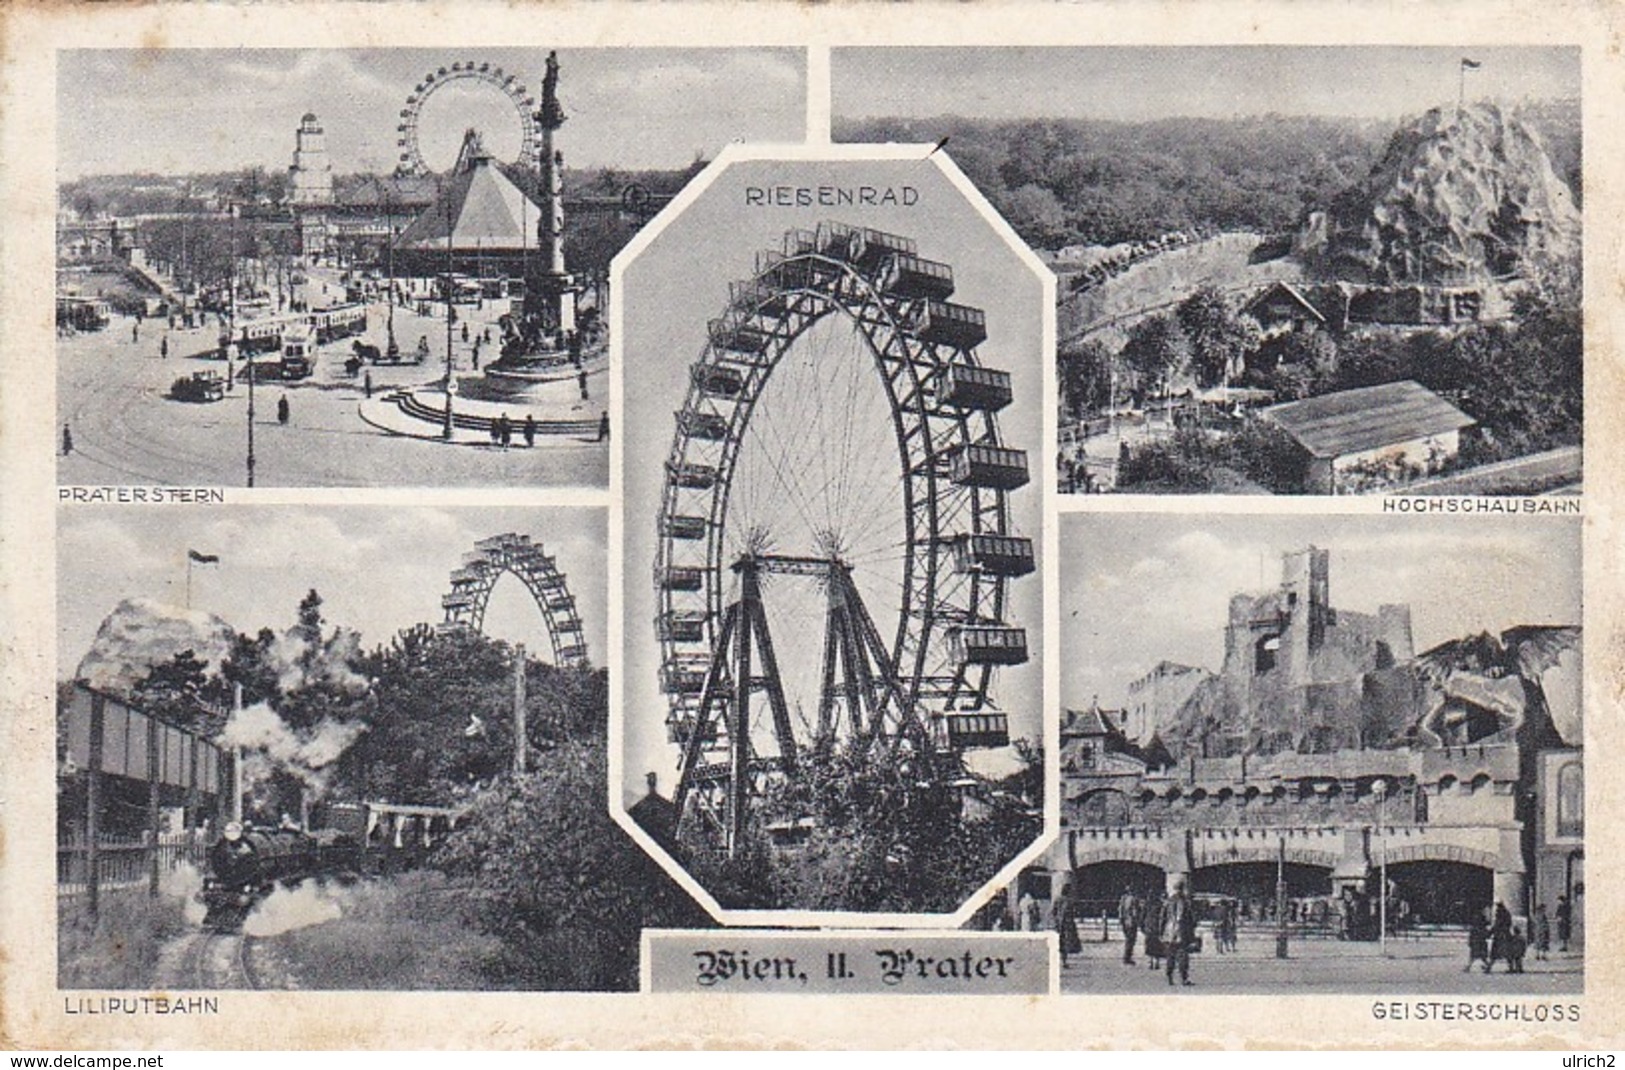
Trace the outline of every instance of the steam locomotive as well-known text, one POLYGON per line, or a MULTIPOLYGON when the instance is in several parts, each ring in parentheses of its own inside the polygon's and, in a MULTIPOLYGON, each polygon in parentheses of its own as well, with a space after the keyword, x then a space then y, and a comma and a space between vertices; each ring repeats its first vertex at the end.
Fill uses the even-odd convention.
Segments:
POLYGON ((253 909, 278 886, 292 887, 308 879, 353 879, 363 875, 387 875, 418 866, 441 840, 455 832, 463 813, 453 808, 375 802, 318 804, 312 814, 320 827, 311 832, 291 825, 275 828, 229 823, 209 850, 202 897, 206 908, 203 926, 216 931, 237 932, 253 909))
POLYGON ((354 876, 359 873, 362 852, 355 838, 330 828, 309 833, 297 828, 256 828, 231 822, 207 852, 208 871, 201 896, 206 907, 203 927, 217 931, 233 932, 240 929, 250 912, 279 885, 292 886, 311 878, 354 876))

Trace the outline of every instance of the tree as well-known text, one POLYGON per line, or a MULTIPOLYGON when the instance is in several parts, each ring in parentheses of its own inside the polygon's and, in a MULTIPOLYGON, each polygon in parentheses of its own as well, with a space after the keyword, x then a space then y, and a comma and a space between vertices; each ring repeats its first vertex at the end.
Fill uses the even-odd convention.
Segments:
POLYGON ((1237 316, 1222 293, 1213 285, 1203 285, 1177 306, 1177 320, 1190 344, 1192 360, 1200 383, 1205 386, 1227 383, 1241 376, 1246 355, 1258 347, 1258 329, 1251 319, 1237 316))
POLYGON ((1047 248, 1062 245, 1065 234, 1066 215, 1062 204, 1050 189, 1030 183, 1015 189, 1004 195, 999 207, 1012 227, 1035 245, 1047 248))
POLYGON ((1110 402, 1112 390, 1113 358, 1104 345, 1096 339, 1091 339, 1061 351, 1058 360, 1059 381, 1063 413, 1069 419, 1080 419, 1088 413, 1104 409, 1110 402))
POLYGON ((509 779, 480 794, 468 811, 458 835, 448 840, 434 861, 451 874, 473 878, 488 926, 529 948, 549 948, 553 953, 527 955, 538 974, 529 980, 534 987, 568 990, 632 990, 637 988, 639 941, 645 927, 707 927, 710 923, 703 912, 615 823, 602 803, 607 793, 606 740, 600 737, 562 745, 541 756, 530 775, 509 779))
POLYGON ((154 665, 145 676, 134 685, 132 696, 135 705, 171 725, 193 731, 205 736, 212 736, 224 723, 223 718, 211 714, 204 704, 217 705, 221 697, 218 685, 212 686, 207 662, 197 658, 194 650, 188 649, 177 653, 168 660, 154 665))
POLYGON ((1278 400, 1297 400, 1325 392, 1332 386, 1338 367, 1338 346, 1328 332, 1311 330, 1291 332, 1272 353, 1275 359, 1274 367, 1260 379, 1275 393, 1278 400))
POLYGON ((269 627, 263 628, 253 637, 242 634, 235 636, 231 652, 222 660, 219 673, 227 685, 241 685, 245 706, 260 702, 273 702, 280 694, 278 671, 273 663, 271 651, 276 641, 275 633, 269 627))
MULTIPOLYGON (((863 911, 944 912, 955 909, 1025 847, 1039 833, 1039 822, 1021 808, 996 802, 984 816, 966 816, 959 789, 939 778, 928 778, 883 747, 849 741, 806 763, 798 779, 769 782, 751 812, 744 857, 721 861, 700 849, 691 859, 690 869, 705 887, 734 906, 863 911), (794 826, 808 829, 806 841, 786 850, 771 847, 772 829, 794 826)), ((1015 775, 1020 784, 1042 786, 1040 777, 1015 775)))
POLYGON ((318 592, 312 587, 298 604, 296 623, 292 631, 309 643, 319 642, 324 621, 321 611, 323 601, 318 592))
POLYGON ((1140 321, 1130 330, 1128 340, 1120 355, 1125 364, 1139 376, 1142 391, 1156 395, 1167 395, 1173 380, 1184 372, 1190 361, 1190 346, 1177 320, 1167 315, 1156 315, 1140 321))

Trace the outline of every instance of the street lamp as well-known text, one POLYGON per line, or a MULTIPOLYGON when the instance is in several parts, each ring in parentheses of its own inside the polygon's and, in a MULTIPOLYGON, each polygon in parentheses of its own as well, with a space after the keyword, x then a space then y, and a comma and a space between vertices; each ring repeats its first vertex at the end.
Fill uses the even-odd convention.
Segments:
POLYGON ((449 193, 445 202, 447 221, 447 262, 445 280, 445 292, 447 315, 447 344, 445 390, 446 397, 442 438, 449 442, 453 436, 453 394, 454 386, 453 363, 453 322, 454 316, 453 293, 453 270, 454 212, 449 193))
POLYGON ((1384 779, 1377 779, 1373 785, 1373 791, 1377 798, 1379 807, 1378 822, 1381 850, 1380 860, 1379 919, 1379 944, 1381 956, 1386 957, 1388 953, 1387 944, 1388 929, 1387 920, 1388 886, 1387 865, 1386 801, 1388 794, 1388 785, 1384 779))
POLYGON ((1277 928, 1276 939, 1276 959, 1287 959, 1289 955, 1289 946, 1288 927, 1286 919, 1286 884, 1285 879, 1286 839, 1284 831, 1279 842, 1279 851, 1277 863, 1277 875, 1275 903, 1277 928))
MULTIPOLYGON (((230 205, 231 219, 231 248, 228 303, 229 310, 228 349, 228 375, 231 374, 231 351, 236 345, 236 295, 237 285, 236 274, 238 250, 238 221, 240 214, 240 206, 234 202, 230 205)), ((250 355, 243 364, 248 377, 246 484, 251 489, 255 484, 255 466, 254 435, 256 367, 250 355)))
POLYGON ((388 304, 386 356, 393 362, 399 359, 399 350, 394 329, 395 293, 394 285, 393 250, 395 238, 392 197, 386 191, 385 202, 388 238, 386 245, 388 304))

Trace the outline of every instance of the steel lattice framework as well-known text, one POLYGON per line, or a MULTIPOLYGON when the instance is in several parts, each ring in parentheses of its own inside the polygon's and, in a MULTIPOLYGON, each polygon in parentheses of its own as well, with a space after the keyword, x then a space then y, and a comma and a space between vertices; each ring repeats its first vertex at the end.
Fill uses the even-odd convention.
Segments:
POLYGON ((428 73, 413 89, 400 112, 397 130, 398 174, 426 174, 429 170, 420 151, 418 131, 422 109, 435 92, 456 81, 472 81, 486 84, 507 96, 517 112, 521 130, 521 147, 516 163, 525 167, 537 166, 540 141, 535 100, 517 76, 489 63, 456 62, 428 73))
POLYGON ((1008 582, 1034 569, 1032 542, 1012 533, 1008 494, 1028 481, 1026 453, 1001 446, 996 413, 1012 400, 1010 376, 980 363, 975 349, 987 336, 982 311, 947 301, 955 285, 949 265, 922 259, 911 239, 836 222, 787 233, 779 250, 758 253, 753 277, 732 285, 727 309, 709 324, 709 341, 693 369, 666 466, 654 577, 669 735, 683 750, 677 796, 679 810, 694 791, 714 814, 726 797, 731 843, 738 833, 750 783, 770 771, 793 774, 798 752, 818 747, 837 733, 942 753, 1007 742, 1007 721, 991 701, 990 686, 996 665, 1026 661, 1025 630, 1006 623, 1008 582), (898 464, 884 478, 900 482, 902 507, 896 530, 901 595, 895 632, 883 639, 855 590, 852 567, 837 547, 796 547, 783 554, 755 547, 737 556, 742 533, 729 531, 729 504, 751 422, 774 370, 816 324, 838 314, 848 318, 874 366, 873 386, 884 394, 898 464), (762 608, 762 576, 809 576, 829 594, 816 739, 795 741, 762 608), (764 756, 750 740, 752 692, 767 698, 779 754, 764 756), (724 605, 730 572, 738 576, 739 599, 724 605))
POLYGON ((446 620, 439 626, 443 632, 461 629, 481 630, 491 591, 504 573, 511 573, 525 585, 545 619, 557 667, 581 667, 587 665, 587 650, 575 602, 554 559, 526 535, 509 533, 478 541, 473 552, 465 555, 461 567, 450 573, 450 591, 441 598, 446 620))

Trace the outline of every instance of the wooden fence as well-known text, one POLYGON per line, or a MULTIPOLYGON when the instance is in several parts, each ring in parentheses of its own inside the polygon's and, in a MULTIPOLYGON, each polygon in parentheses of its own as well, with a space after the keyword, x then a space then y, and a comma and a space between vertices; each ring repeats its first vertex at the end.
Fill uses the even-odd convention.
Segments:
POLYGON ((150 833, 137 837, 99 836, 95 852, 82 836, 59 842, 57 850, 57 886, 59 899, 90 895, 93 900, 101 891, 142 888, 156 893, 156 882, 185 863, 202 868, 208 843, 199 832, 160 833, 154 845, 150 833))

